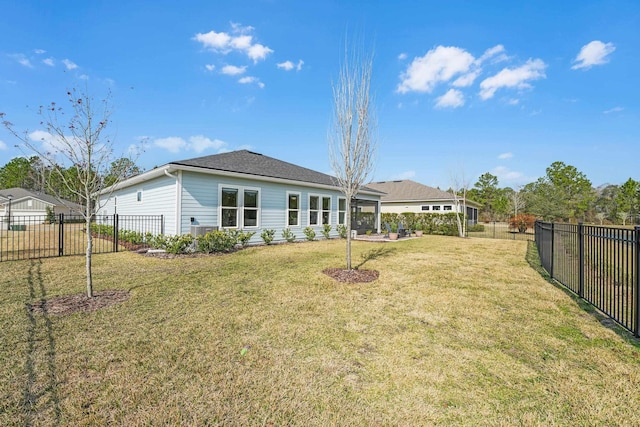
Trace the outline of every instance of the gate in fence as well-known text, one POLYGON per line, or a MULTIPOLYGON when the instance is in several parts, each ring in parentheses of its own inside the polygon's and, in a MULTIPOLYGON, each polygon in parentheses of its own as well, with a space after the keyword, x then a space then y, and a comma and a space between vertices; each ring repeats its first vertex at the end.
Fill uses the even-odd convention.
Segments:
POLYGON ((640 316, 638 308, 640 304, 640 226, 632 229, 576 224, 553 223, 538 221, 535 225, 535 240, 541 263, 551 277, 585 300, 619 324, 633 333, 636 337, 640 336, 640 316))
POLYGON ((89 230, 86 229, 86 221, 82 216, 60 214, 56 216, 13 216, 4 219, 0 232, 0 261, 6 261, 86 254, 88 231, 93 237, 92 253, 108 253, 145 247, 149 236, 164 233, 164 220, 162 215, 100 215, 93 218, 89 230))

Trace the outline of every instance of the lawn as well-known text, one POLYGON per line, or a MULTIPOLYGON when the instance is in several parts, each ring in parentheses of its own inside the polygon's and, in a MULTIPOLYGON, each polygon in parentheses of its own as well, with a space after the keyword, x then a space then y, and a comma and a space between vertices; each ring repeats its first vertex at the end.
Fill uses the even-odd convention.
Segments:
POLYGON ((533 244, 517 241, 429 236, 392 243, 354 242, 354 264, 381 271, 378 281, 364 284, 339 284, 323 274, 321 270, 343 264, 344 242, 338 240, 250 248, 230 255, 180 259, 156 259, 127 252, 94 256, 95 289, 129 289, 130 300, 97 312, 58 316, 31 313, 25 306, 41 299, 84 291, 84 258, 74 257, 0 263, 0 425, 359 425, 637 425, 640 415, 640 358, 638 344, 593 313, 586 312, 569 294, 546 281, 527 261, 533 244))

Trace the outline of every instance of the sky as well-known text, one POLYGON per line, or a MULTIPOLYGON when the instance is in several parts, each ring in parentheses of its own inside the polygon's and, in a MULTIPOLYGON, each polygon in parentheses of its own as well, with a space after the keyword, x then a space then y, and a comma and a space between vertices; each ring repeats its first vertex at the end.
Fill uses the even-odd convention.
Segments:
MULTIPOLYGON (((58 1, 0 0, 0 113, 38 143, 42 130, 37 106, 65 102, 68 89, 76 88, 102 100, 109 92, 112 114, 107 133, 114 141, 116 152, 126 154, 133 145, 146 147, 136 162, 146 170, 175 161, 240 149, 247 149, 331 175, 327 141, 333 112, 332 86, 342 65, 345 45, 373 56, 372 88, 377 125, 373 181, 408 179, 446 190, 455 179, 473 185, 479 176, 488 172, 498 177, 499 187, 518 187, 539 179, 553 162, 560 161, 583 172, 593 185, 621 184, 629 178, 640 180, 637 154, 640 141, 640 54, 640 0, 572 1, 305 1, 58 1)), ((17 156, 30 155, 6 129, 0 127, 0 166, 17 156)))

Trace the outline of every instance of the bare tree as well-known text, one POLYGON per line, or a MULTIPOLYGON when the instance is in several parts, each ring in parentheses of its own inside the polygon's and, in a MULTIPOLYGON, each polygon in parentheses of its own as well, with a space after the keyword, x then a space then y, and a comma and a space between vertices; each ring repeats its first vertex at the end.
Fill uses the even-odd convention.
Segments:
POLYGON ((622 222, 622 226, 626 226, 626 220, 627 222, 630 218, 630 213, 625 211, 620 211, 619 213, 618 211, 618 216, 622 222))
MULTIPOLYGON (((93 240, 90 227, 95 213, 109 199, 103 195, 101 199, 98 194, 106 186, 103 178, 107 173, 112 162, 119 157, 113 157, 113 141, 103 133, 110 122, 111 113, 110 94, 104 99, 94 103, 94 99, 85 91, 80 93, 75 89, 67 92, 69 115, 65 115, 65 110, 54 102, 45 107, 40 107, 39 113, 44 131, 28 132, 20 133, 14 130, 13 124, 3 120, 3 125, 24 144, 26 148, 38 155, 47 172, 46 182, 50 184, 56 180, 59 186, 47 185, 47 189, 63 203, 62 191, 73 196, 83 206, 82 215, 86 225, 86 292, 88 297, 93 297, 92 258, 93 240), (75 169, 72 175, 64 173, 66 165, 75 169)), ((122 174, 119 178, 114 176, 109 184, 113 185, 122 179, 122 174)))
POLYGON ((361 188, 367 181, 373 169, 373 159, 376 147, 376 123, 372 105, 371 82, 373 55, 364 56, 349 49, 345 40, 344 64, 342 64, 337 82, 332 83, 334 113, 333 120, 328 137, 330 162, 338 184, 346 198, 346 226, 347 230, 346 255, 347 270, 351 270, 351 203, 361 188))
POLYGON ((509 200, 514 212, 514 216, 518 216, 518 211, 524 208, 525 204, 525 201, 520 190, 521 189, 517 189, 512 191, 509 196, 509 200))
POLYGON ((595 216, 599 221, 601 226, 602 224, 603 226, 603 222, 606 217, 606 213, 602 212, 597 212, 595 216))
POLYGON ((466 237, 466 231, 467 220, 466 213, 466 206, 467 192, 469 184, 465 179, 463 172, 460 179, 457 175, 451 174, 451 191, 453 196, 456 215, 456 220, 459 236, 460 237, 466 237), (460 213, 462 213, 462 217, 461 219, 460 213))

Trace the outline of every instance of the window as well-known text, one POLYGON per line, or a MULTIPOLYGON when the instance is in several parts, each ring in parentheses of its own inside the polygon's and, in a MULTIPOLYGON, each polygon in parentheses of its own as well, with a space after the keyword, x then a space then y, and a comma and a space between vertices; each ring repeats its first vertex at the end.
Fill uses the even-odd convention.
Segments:
POLYGON ((452 206, 450 205, 445 205, 444 207, 443 205, 443 210, 447 211, 451 211, 452 210, 452 206))
POLYGON ((258 227, 258 190, 244 190, 244 212, 243 225, 246 227, 258 227))
POLYGON ((338 201, 338 224, 345 225, 346 223, 346 199, 344 198, 339 198, 338 201))
POLYGON ((428 205, 422 205, 421 208, 422 211, 429 211, 430 209, 429 210, 430 206, 428 205))
POLYGON ((442 206, 436 205, 435 204, 432 208, 432 210, 437 211, 439 211, 441 207, 442 206))
POLYGON ((140 190, 138 191, 137 192, 136 197, 136 201, 138 202, 142 202, 142 191, 140 190))
POLYGON ((259 226, 260 195, 259 189, 227 186, 219 186, 220 212, 220 223, 222 228, 250 228, 259 226))
POLYGON ((238 217, 237 213, 238 209, 238 190, 233 188, 222 188, 222 200, 221 204, 222 208, 222 222, 221 220, 222 227, 238 227, 238 217))
POLYGON ((331 198, 329 197, 322 197, 322 224, 330 224, 331 204, 331 198))
POLYGON ((319 225, 319 196, 313 196, 309 195, 309 226, 315 225, 319 225))
POLYGON ((27 202, 27 206, 30 207, 34 206, 33 205, 33 200, 31 199, 30 198, 27 202))
POLYGON ((300 226, 300 193, 287 193, 287 226, 300 226))

